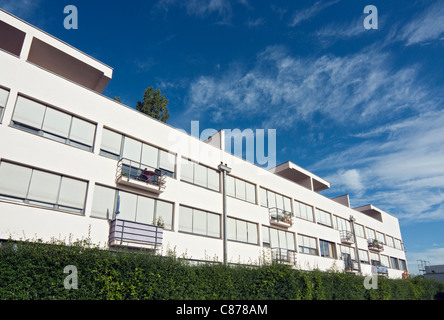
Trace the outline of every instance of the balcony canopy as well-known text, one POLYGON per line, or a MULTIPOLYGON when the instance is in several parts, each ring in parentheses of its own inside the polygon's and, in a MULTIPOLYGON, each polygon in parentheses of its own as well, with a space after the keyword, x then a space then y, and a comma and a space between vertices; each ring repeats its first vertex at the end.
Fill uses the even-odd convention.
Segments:
POLYGON ((304 169, 289 161, 274 168, 270 169, 270 171, 276 174, 294 182, 306 188, 318 192, 330 188, 330 183, 304 169))
POLYGON ((0 10, 0 49, 10 53, 20 58, 73 82, 99 93, 102 93, 105 88, 112 77, 113 69, 99 61, 80 51, 60 40, 33 26, 1 9, 0 10))
POLYGON ((382 222, 382 219, 383 211, 374 206, 370 204, 369 204, 367 205, 366 205, 354 208, 354 210, 361 212, 381 222, 382 222))

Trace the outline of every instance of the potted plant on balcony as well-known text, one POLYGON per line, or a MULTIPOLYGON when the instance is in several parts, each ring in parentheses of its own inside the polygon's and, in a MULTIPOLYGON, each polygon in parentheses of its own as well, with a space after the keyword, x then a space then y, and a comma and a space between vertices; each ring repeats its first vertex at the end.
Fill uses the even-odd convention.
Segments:
POLYGON ((157 222, 156 220, 156 224, 159 228, 160 227, 164 228, 165 224, 164 225, 164 221, 162 217, 158 217, 157 222))

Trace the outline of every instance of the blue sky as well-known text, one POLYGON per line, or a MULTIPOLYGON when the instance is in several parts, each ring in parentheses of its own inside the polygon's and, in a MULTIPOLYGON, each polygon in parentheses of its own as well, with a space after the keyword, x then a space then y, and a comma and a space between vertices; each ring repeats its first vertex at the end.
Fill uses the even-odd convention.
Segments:
POLYGON ((151 85, 161 90, 169 100, 170 124, 189 131, 191 121, 198 120, 201 129, 276 129, 276 162, 281 163, 289 160, 329 181, 332 188, 322 194, 331 197, 348 193, 353 207, 371 203, 399 218, 411 274, 418 273, 416 259, 426 259, 432 264, 444 264, 444 73, 444 1, 386 1, 336 0, 316 1, 190 0, 125 1, 0 0, 0 7, 12 13, 114 68, 114 76, 103 94, 110 97, 120 96, 124 104, 134 107, 146 88, 151 85), (78 30, 66 30, 63 25, 65 5, 75 5, 78 10, 79 26, 78 30), (378 11, 378 29, 367 30, 364 26, 366 5, 374 5, 378 11))

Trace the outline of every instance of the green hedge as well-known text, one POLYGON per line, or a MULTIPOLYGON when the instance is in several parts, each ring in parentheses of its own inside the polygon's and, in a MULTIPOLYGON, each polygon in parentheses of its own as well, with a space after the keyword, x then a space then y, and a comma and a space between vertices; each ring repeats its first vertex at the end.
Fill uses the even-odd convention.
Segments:
POLYGON ((0 299, 36 300, 49 299, 63 300, 70 299, 95 300, 111 299, 122 300, 141 299, 208 300, 212 299, 223 300, 271 300, 276 299, 283 300, 296 299, 321 300, 416 299, 431 300, 437 292, 444 291, 444 284, 419 276, 404 280, 390 280, 383 277, 378 278, 378 289, 365 289, 363 284, 364 278, 352 274, 332 272, 294 270, 285 265, 275 264, 258 267, 238 266, 226 266, 219 264, 209 264, 193 265, 189 262, 171 257, 162 257, 145 252, 117 251, 101 250, 84 243, 78 243, 69 246, 61 243, 49 244, 25 242, 6 242, 0 246, 0 299), (76 266, 78 281, 78 289, 65 289, 64 283, 69 274, 64 272, 64 268, 69 265, 76 266))

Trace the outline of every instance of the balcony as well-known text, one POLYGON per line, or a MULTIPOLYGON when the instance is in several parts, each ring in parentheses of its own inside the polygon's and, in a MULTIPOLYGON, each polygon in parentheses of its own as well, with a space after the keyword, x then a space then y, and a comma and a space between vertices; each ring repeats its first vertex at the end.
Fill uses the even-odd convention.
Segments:
POLYGON ((370 251, 377 252, 382 252, 384 250, 383 243, 375 239, 368 239, 368 248, 370 251))
POLYGON ((292 226, 293 222, 293 218, 291 212, 290 212, 277 208, 273 207, 275 208, 269 208, 270 220, 270 224, 289 228, 288 227, 292 226))
POLYGON ((273 248, 271 249, 271 253, 272 261, 278 263, 282 263, 291 265, 295 265, 296 263, 296 252, 292 250, 285 249, 276 247, 278 248, 273 248))
POLYGON ((345 259, 347 260, 344 260, 345 271, 347 272, 356 273, 354 272, 359 272, 359 265, 357 261, 349 259, 345 259))
POLYGON ((118 219, 113 219, 110 223, 109 242, 109 246, 122 246, 136 248, 156 249, 162 245, 163 235, 163 227, 146 224, 130 221, 118 219))
POLYGON ((350 245, 354 243, 354 236, 352 232, 345 230, 340 230, 340 238, 342 243, 345 244, 350 245))
POLYGON ((140 163, 124 158, 118 161, 116 175, 116 183, 129 186, 159 194, 163 192, 165 188, 166 182, 166 176, 159 169, 155 169, 144 165, 140 163))
POLYGON ((372 265, 372 273, 375 273, 384 275, 388 274, 388 268, 384 266, 380 265, 376 264, 378 265, 372 265))

